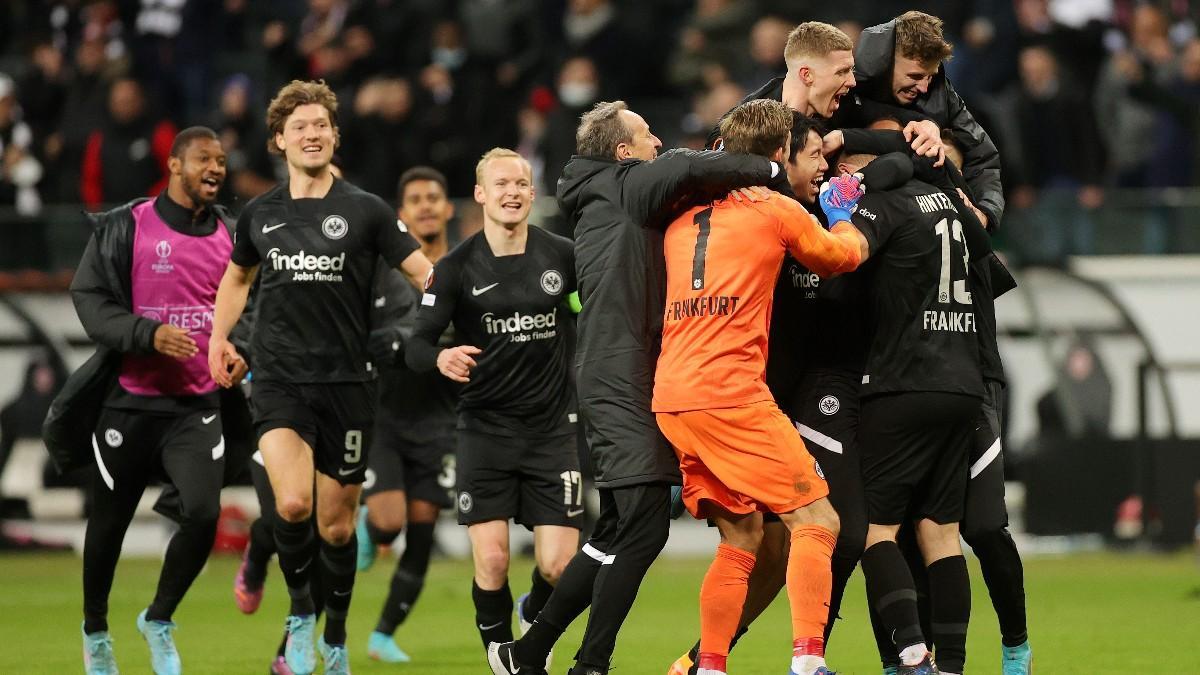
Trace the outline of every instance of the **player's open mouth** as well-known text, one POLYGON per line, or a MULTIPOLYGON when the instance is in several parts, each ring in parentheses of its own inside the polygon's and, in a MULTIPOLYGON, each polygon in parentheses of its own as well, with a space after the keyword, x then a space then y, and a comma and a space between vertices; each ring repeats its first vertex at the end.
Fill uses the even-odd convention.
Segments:
POLYGON ((519 211, 523 206, 521 202, 505 202, 500 205, 504 209, 514 211, 519 211))
POLYGON ((199 182, 211 191, 214 192, 218 191, 220 186, 220 182, 214 177, 205 177, 199 182))
POLYGON ((306 153, 318 153, 322 151, 322 146, 318 145, 306 145, 302 147, 302 151, 306 153))
POLYGON ((823 181, 823 174, 817 174, 810 182, 810 186, 811 190, 815 193, 819 192, 821 184, 823 181))

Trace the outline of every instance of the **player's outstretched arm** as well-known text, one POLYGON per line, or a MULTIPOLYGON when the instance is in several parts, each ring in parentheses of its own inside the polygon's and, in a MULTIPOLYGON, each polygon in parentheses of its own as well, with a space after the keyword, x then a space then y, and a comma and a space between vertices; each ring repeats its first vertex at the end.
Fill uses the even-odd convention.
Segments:
POLYGON ((421 251, 417 250, 406 257, 398 268, 416 288, 422 289, 426 281, 429 277, 433 269, 433 265, 421 251))
POLYGON ((462 284, 458 261, 448 255, 434 265, 423 283, 424 290, 418 310, 412 335, 405 347, 405 361, 408 367, 417 373, 428 373, 436 369, 449 379, 462 383, 468 382, 470 370, 477 364, 473 357, 481 353, 480 349, 470 345, 464 345, 443 349, 438 344, 441 335, 454 319, 462 284))
POLYGON ((831 226, 829 231, 824 230, 815 218, 792 200, 778 200, 786 210, 780 219, 783 224, 785 241, 794 257, 820 276, 827 277, 852 271, 870 254, 866 238, 850 222, 850 211, 863 193, 857 176, 844 175, 825 184, 822 188, 820 200, 831 226))
POLYGON ((631 168, 624 184, 623 205, 634 221, 649 227, 664 228, 670 223, 670 219, 685 201, 696 203, 716 197, 736 188, 770 184, 772 178, 784 174, 780 166, 763 157, 711 151, 672 150, 652 161, 639 163, 631 168))
POLYGON ((231 262, 226 269, 217 291, 212 328, 209 344, 208 361, 213 380, 222 387, 228 388, 239 382, 245 374, 247 367, 245 360, 229 340, 229 334, 245 309, 250 289, 258 270, 258 266, 244 267, 231 262))

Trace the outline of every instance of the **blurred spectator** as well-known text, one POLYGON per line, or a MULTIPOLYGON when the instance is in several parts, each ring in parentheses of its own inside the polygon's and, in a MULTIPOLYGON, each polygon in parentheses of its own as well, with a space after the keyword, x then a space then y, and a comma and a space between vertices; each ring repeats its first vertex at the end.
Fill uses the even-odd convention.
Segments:
POLYGON ((541 25, 537 3, 532 0, 461 0, 458 14, 465 38, 465 46, 482 72, 478 82, 481 87, 470 94, 489 108, 478 131, 476 155, 494 146, 510 147, 517 139, 515 115, 523 100, 523 86, 528 85, 543 61, 545 50, 545 37, 541 25))
POLYGON ((94 209, 104 204, 127 201, 136 197, 156 195, 165 188, 168 177, 166 166, 176 129, 170 121, 148 115, 142 88, 136 80, 121 77, 110 86, 108 97, 108 119, 104 125, 89 135, 83 159, 80 192, 86 207, 94 209))
POLYGON ((695 89, 703 82, 705 69, 712 64, 718 64, 727 72, 736 72, 744 63, 748 53, 748 43, 746 37, 754 21, 755 7, 747 0, 697 0, 696 8, 686 21, 680 33, 679 42, 680 48, 669 67, 669 78, 674 86, 685 89, 695 89))
POLYGON ((297 48, 301 56, 312 59, 320 49, 328 46, 337 39, 345 21, 349 8, 349 0, 308 0, 308 12, 301 21, 297 42, 297 48))
POLYGON ((358 91, 353 101, 350 121, 340 127, 342 135, 342 168, 350 180, 367 191, 379 195, 393 195, 402 171, 424 161, 423 144, 425 135, 412 119, 412 95, 409 82, 401 78, 382 78, 367 82, 358 91))
MULTIPOLYGON (((229 78, 220 95, 219 110, 208 125, 218 134, 227 157, 227 170, 230 178, 223 186, 222 191, 231 191, 232 195, 242 200, 248 200, 270 189, 276 183, 275 158, 267 150, 267 134, 257 110, 251 110, 251 81, 247 76, 239 74, 229 78)), ((219 202, 227 204, 233 203, 229 194, 222 194, 219 202)))
POLYGON ((767 16, 758 20, 751 29, 748 62, 741 70, 738 79, 744 89, 750 90, 758 88, 762 83, 787 72, 783 56, 788 34, 794 26, 775 16, 767 16))
POLYGON ((1005 158, 1006 180, 1011 188, 1011 204, 1017 211, 1012 220, 1014 244, 1027 262, 1059 262, 1069 253, 1088 253, 1094 249, 1094 225, 1089 214, 1079 209, 1096 209, 1102 201, 1103 164, 1100 137, 1086 97, 1070 77, 1063 77, 1058 62, 1047 46, 1031 46, 1022 50, 1019 57, 1020 83, 1012 94, 1004 117, 1015 129, 1018 142, 1009 144, 1005 158))
POLYGON ((55 201, 75 203, 80 201, 81 170, 86 144, 92 132, 102 124, 105 113, 107 89, 104 79, 105 71, 109 64, 105 56, 105 42, 101 39, 90 39, 80 44, 76 52, 74 72, 69 80, 63 112, 57 131, 46 138, 44 149, 49 171, 48 177, 52 183, 42 192, 55 201))
POLYGON ((17 101, 14 81, 7 75, 0 72, 0 205, 14 206, 20 215, 35 215, 41 210, 41 199, 36 187, 42 176, 42 165, 34 155, 34 135, 29 125, 22 121, 17 101))
POLYGON ((1055 21, 1050 12, 1050 0, 1013 0, 1018 27, 1018 47, 1043 45, 1050 49, 1066 72, 1071 73, 1085 91, 1090 92, 1094 86, 1105 56, 1102 40, 1103 27, 1098 22, 1089 24, 1082 28, 1074 28, 1055 21))
POLYGON ((0 476, 2 474, 16 441, 23 438, 40 439, 42 422, 54 397, 62 387, 67 375, 66 369, 61 359, 47 348, 34 353, 27 364, 20 393, 0 409, 0 476))
POLYGON ((1094 100, 1097 122, 1107 131, 1104 137, 1114 184, 1119 187, 1145 187, 1149 185, 1150 165, 1154 161, 1156 116, 1154 108, 1134 98, 1129 89, 1143 77, 1161 83, 1168 81, 1175 59, 1175 53, 1169 37, 1166 17, 1159 8, 1149 5, 1140 5, 1134 11, 1129 33, 1130 48, 1116 51, 1105 65, 1099 77, 1094 100))
POLYGON ((1149 171, 1148 184, 1157 187, 1188 186, 1197 184, 1196 164, 1200 150, 1197 139, 1200 128, 1200 39, 1192 38, 1181 51, 1178 67, 1164 87, 1146 77, 1140 68, 1130 71, 1130 96, 1154 107, 1156 112, 1156 129, 1153 155, 1155 159, 1149 171))
POLYGON ((636 49, 631 49, 627 32, 619 24, 619 15, 611 0, 569 0, 563 20, 564 59, 574 56, 582 56, 589 59, 599 71, 609 74, 603 95, 606 100, 625 96, 629 86, 634 77, 627 67, 631 63, 630 56, 636 53, 636 49))
MULTIPOLYGON (((35 43, 30 53, 30 65, 18 86, 18 98, 26 121, 32 130, 35 141, 40 143, 56 132, 66 101, 68 85, 68 74, 63 53, 49 39, 35 43)), ((44 157, 45 147, 37 147, 36 154, 44 157)))
POLYGON ((1064 359, 1055 385, 1037 400, 1037 410, 1041 434, 1063 436, 1109 436, 1112 411, 1112 384, 1091 340, 1081 335, 1070 346, 1064 359))
POLYGON ((560 104, 546 117, 545 132, 540 148, 540 153, 545 163, 545 185, 548 190, 557 185, 562 169, 575 151, 575 135, 581 115, 591 108, 599 99, 601 80, 596 66, 590 58, 580 56, 567 60, 560 69, 557 80, 557 98, 560 104))
POLYGON ((747 93, 739 86, 731 82, 724 82, 694 97, 692 111, 683 119, 682 128, 683 138, 678 145, 698 150, 705 149, 704 145, 708 135, 725 113, 738 105, 747 93))
POLYGON ((1013 116, 1020 134, 1019 148, 1007 165, 1012 167, 1007 179, 1015 189, 1012 202, 1019 208, 1027 208, 1033 204, 1035 189, 1069 189, 1080 191, 1080 203, 1091 208, 1098 206, 1097 192, 1103 179, 1100 136, 1084 94, 1069 77, 1063 78, 1057 59, 1046 46, 1031 46, 1022 50, 1019 57, 1020 82, 1015 97, 1013 116))

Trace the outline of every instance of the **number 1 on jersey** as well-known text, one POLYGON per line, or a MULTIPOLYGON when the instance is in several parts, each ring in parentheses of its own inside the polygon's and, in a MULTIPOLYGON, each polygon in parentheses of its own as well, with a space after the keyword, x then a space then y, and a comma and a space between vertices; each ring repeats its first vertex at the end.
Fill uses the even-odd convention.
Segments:
POLYGON ((942 303, 950 303, 951 287, 953 288, 953 299, 956 303, 968 305, 972 304, 971 293, 967 290, 965 277, 966 271, 969 267, 969 252, 963 234, 961 222, 956 219, 951 222, 947 219, 943 219, 935 225, 935 232, 941 239, 941 262, 938 292, 938 301, 942 303), (963 247, 964 278, 955 280, 951 283, 951 236, 955 242, 961 243, 963 247))
POLYGON ((694 253, 692 269, 692 290, 700 290, 704 289, 705 259, 710 231, 710 222, 712 211, 712 206, 696 213, 694 217, 694 223, 698 229, 694 253))

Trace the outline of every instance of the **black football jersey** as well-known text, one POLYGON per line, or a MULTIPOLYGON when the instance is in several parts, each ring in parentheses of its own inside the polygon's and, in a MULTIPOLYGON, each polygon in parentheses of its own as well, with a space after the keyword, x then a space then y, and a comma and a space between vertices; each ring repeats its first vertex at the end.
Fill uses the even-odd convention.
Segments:
MULTIPOLYGON (((407 366, 404 359, 405 349, 411 342, 422 292, 409 282, 405 276, 380 259, 377 264, 371 320, 372 363, 378 374, 379 413, 391 417, 402 424, 394 425, 397 430, 409 426, 414 436, 427 435, 429 426, 445 424, 453 425, 456 418, 456 406, 461 385, 436 372, 418 373, 407 366)), ((442 347, 456 345, 452 326, 444 332, 438 344, 442 347)))
POLYGON ((508 436, 575 433, 576 401, 570 370, 573 313, 568 309, 567 296, 576 289, 573 242, 531 225, 524 254, 495 257, 482 231, 467 239, 438 261, 421 301, 413 338, 405 353, 408 365, 424 373, 436 368, 439 335, 453 321, 458 343, 481 349, 459 399, 459 427, 508 436))
POLYGON ((984 396, 980 370, 978 325, 968 273, 969 253, 958 211, 947 195, 928 183, 913 180, 894 190, 868 192, 860 201, 852 220, 868 240, 873 263, 870 271, 869 326, 870 342, 862 388, 863 396, 893 392, 932 391, 984 396))
POLYGON ((337 178, 324 198, 293 199, 284 183, 249 202, 238 220, 231 262, 244 267, 258 266, 257 318, 251 342, 252 361, 255 380, 302 383, 367 381, 371 376, 367 345, 373 274, 379 255, 396 267, 420 246, 383 200, 337 178))

